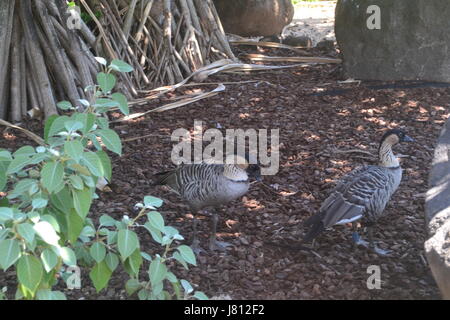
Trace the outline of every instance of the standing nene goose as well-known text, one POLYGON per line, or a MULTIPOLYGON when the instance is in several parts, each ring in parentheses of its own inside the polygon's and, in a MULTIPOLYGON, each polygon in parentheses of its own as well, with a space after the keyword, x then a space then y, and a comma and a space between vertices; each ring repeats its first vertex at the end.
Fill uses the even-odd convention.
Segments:
POLYGON ((382 216, 385 208, 389 200, 400 184, 402 177, 402 170, 399 163, 392 150, 393 146, 400 142, 410 142, 415 141, 400 130, 394 129, 386 132, 383 136, 378 150, 379 156, 379 165, 370 165, 357 168, 342 178, 337 185, 331 194, 322 204, 319 211, 305 222, 305 227, 311 227, 303 239, 304 243, 313 239, 326 229, 335 225, 350 223, 362 218, 368 228, 369 239, 369 243, 361 239, 358 233, 354 232, 352 236, 355 243, 372 249, 377 253, 385 256, 388 252, 377 247, 373 241, 371 226, 382 216))
POLYGON ((214 207, 215 209, 212 215, 212 227, 209 245, 210 250, 218 249, 222 249, 228 244, 216 241, 216 231, 218 219, 217 210, 222 206, 246 194, 249 188, 250 183, 249 179, 254 178, 259 181, 261 180, 260 169, 259 165, 255 164, 249 164, 248 160, 240 159, 240 162, 237 156, 232 164, 227 163, 223 164, 207 163, 189 164, 181 166, 173 170, 155 174, 155 185, 166 185, 178 194, 183 200, 187 202, 194 216, 193 233, 193 241, 192 245, 194 249, 199 250, 196 227, 197 221, 194 214, 206 207, 214 207))

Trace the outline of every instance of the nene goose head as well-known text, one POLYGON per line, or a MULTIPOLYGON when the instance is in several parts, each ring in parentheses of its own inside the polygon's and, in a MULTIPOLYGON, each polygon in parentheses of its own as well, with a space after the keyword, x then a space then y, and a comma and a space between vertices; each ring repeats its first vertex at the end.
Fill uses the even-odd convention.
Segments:
POLYGON ((237 181, 247 181, 249 177, 258 181, 261 181, 261 172, 259 164, 254 161, 250 161, 251 157, 247 154, 243 157, 236 154, 234 154, 226 157, 224 175, 230 179, 237 181))
POLYGON ((406 134, 406 133, 399 129, 391 129, 386 132, 383 136, 380 143, 378 151, 379 151, 379 158, 381 166, 390 167, 398 167, 399 163, 397 157, 393 154, 392 147, 397 144, 403 142, 413 142, 414 140, 406 134))

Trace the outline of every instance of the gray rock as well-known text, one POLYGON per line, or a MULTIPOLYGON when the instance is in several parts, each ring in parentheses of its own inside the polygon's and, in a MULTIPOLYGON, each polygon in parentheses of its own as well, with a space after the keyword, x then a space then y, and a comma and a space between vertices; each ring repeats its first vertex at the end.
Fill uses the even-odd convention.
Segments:
POLYGON ((357 79, 380 80, 413 80, 450 81, 450 52, 448 48, 450 44, 450 18, 450 2, 446 0, 397 0, 393 1, 377 0, 338 0, 335 13, 335 30, 337 42, 344 59, 344 69, 349 77, 357 79), (380 9, 381 29, 370 30, 367 26, 367 19, 373 15, 366 12, 369 5, 377 5, 380 9))
POLYGON ((302 47, 311 48, 312 46, 312 39, 307 36, 302 35, 298 36, 295 36, 289 35, 282 40, 282 43, 288 45, 296 47, 302 47))
POLYGON ((450 300, 450 120, 448 120, 440 135, 435 151, 432 166, 429 177, 429 189, 426 196, 425 203, 426 219, 428 226, 429 239, 425 243, 425 248, 426 256, 436 282, 440 289, 444 299, 450 300))
POLYGON ((325 39, 316 44, 316 48, 322 51, 326 52, 330 52, 334 50, 335 50, 335 44, 333 40, 325 39))
POLYGON ((283 28, 291 22, 294 14, 294 8, 290 0, 214 0, 214 3, 224 28, 225 32, 235 34, 242 36, 269 36, 281 34, 283 28))

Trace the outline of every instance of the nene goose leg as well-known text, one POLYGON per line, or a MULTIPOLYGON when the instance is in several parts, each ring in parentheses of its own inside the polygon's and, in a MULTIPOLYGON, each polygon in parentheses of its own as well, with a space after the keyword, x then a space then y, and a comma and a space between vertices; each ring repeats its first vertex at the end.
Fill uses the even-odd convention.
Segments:
POLYGON ((198 220, 195 214, 193 216, 193 238, 191 247, 193 251, 197 254, 206 251, 200 247, 199 243, 200 243, 197 236, 197 230, 198 220))
POLYGON ((368 229, 369 243, 369 248, 379 255, 382 256, 388 256, 392 253, 391 252, 390 250, 384 250, 376 246, 376 245, 373 239, 373 231, 372 227, 369 227, 368 229))
POLYGON ((372 227, 368 227, 368 235, 369 241, 362 240, 359 234, 355 231, 353 232, 352 237, 355 244, 356 245, 360 245, 365 247, 373 251, 379 255, 382 256, 387 256, 389 255, 391 251, 381 249, 381 248, 377 247, 374 241, 373 240, 373 229, 372 227))
POLYGON ((212 250, 226 251, 226 248, 231 245, 230 244, 226 242, 218 241, 216 239, 217 225, 219 218, 217 211, 219 209, 217 209, 213 212, 211 222, 211 232, 209 244, 209 249, 212 250))

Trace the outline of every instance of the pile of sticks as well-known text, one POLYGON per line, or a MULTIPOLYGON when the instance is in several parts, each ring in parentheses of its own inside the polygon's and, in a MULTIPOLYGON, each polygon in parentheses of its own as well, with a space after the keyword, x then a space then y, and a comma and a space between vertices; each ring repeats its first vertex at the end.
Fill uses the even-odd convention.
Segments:
POLYGON ((0 12, 2 16, 0 23, 1 28, 0 39, 0 118, 9 118, 14 122, 19 122, 29 114, 47 116, 57 113, 56 102, 60 100, 69 100, 74 104, 79 104, 79 99, 89 98, 83 88, 93 84, 97 70, 97 65, 93 54, 89 50, 89 46, 95 42, 96 38, 85 25, 80 30, 72 30, 67 27, 67 3, 63 0, 50 1, 38 0, 23 0, 19 1, 2 1, 0 12))
POLYGON ((149 0, 145 1, 131 0, 97 0, 92 7, 93 1, 80 0, 83 7, 92 16, 97 12, 102 12, 102 16, 98 19, 94 19, 97 26, 101 48, 97 47, 95 52, 101 52, 106 57, 110 59, 118 58, 128 63, 134 67, 134 73, 122 75, 128 93, 132 96, 137 96, 141 90, 178 83, 201 67, 219 59, 230 58, 234 57, 224 33, 215 8, 211 0, 149 0))
POLYGON ((121 91, 130 98, 135 98, 148 89, 178 83, 203 66, 221 59, 235 59, 224 33, 212 0, 74 0, 76 4, 93 20, 87 23, 80 21, 78 28, 70 28, 67 21, 70 17, 67 0, 14 0, 0 2, 0 119, 9 119, 16 124, 29 115, 45 118, 57 112, 56 101, 69 100, 74 105, 80 105, 79 99, 90 99, 90 91, 83 90, 94 83, 99 66, 94 57, 100 56, 109 60, 120 59, 133 66, 134 72, 118 75, 120 80, 115 90, 121 91))

